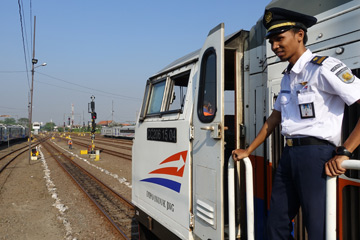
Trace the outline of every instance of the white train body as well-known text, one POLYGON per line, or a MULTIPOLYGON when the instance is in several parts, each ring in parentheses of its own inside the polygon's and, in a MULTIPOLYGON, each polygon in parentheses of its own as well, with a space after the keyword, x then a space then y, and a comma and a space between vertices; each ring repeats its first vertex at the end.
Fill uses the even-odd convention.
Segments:
MULTIPOLYGON (((143 103, 135 129, 132 166, 132 201, 135 205, 142 239, 187 239, 233 239, 246 236, 246 213, 244 209, 244 201, 246 192, 243 187, 244 181, 244 171, 239 163, 236 167, 236 178, 230 180, 235 182, 236 192, 234 199, 236 206, 236 236, 227 235, 232 223, 228 220, 227 167, 233 149, 246 146, 253 140, 272 110, 274 101, 279 92, 282 72, 288 64, 279 61, 264 38, 265 32, 260 19, 250 31, 242 30, 224 38, 224 24, 219 25, 210 31, 202 48, 177 60, 147 80, 143 103), (210 102, 215 112, 206 113, 204 106, 210 102)), ((341 60, 358 75, 360 71, 360 0, 348 1, 334 1, 326 6, 319 0, 295 2, 279 0, 271 2, 268 6, 277 6, 317 16, 319 22, 308 31, 309 40, 306 46, 318 55, 335 57, 341 60)), ((271 189, 272 171, 276 166, 283 145, 283 139, 277 131, 251 155, 254 171, 255 239, 266 239, 264 227, 271 189)), ((350 113, 349 118, 355 118, 350 113)))
POLYGON ((101 131, 101 135, 107 137, 124 138, 133 139, 135 134, 135 127, 133 126, 115 126, 111 127, 102 127, 101 131))
POLYGON ((112 137, 113 135, 113 129, 110 127, 102 127, 101 130, 101 135, 108 137, 112 137))

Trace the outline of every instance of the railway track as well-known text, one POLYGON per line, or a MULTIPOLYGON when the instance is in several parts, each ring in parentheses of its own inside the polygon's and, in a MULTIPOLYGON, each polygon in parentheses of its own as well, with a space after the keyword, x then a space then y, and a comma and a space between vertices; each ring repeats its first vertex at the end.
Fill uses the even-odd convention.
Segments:
POLYGON ((54 146, 48 142, 44 142, 43 146, 62 168, 73 180, 86 195, 94 204, 106 218, 121 236, 124 239, 138 239, 138 227, 134 217, 134 207, 131 202, 114 191, 109 187, 77 164, 68 156, 62 153, 54 146))
MULTIPOLYGON (((96 144, 98 142, 95 142, 96 145, 96 149, 100 150, 100 152, 109 154, 113 156, 119 157, 130 161, 132 160, 132 155, 130 154, 123 153, 106 148, 102 147, 99 147, 99 144, 96 144)), ((88 148, 89 144, 78 140, 74 140, 74 138, 72 138, 73 144, 76 144, 85 148, 86 149, 88 148)), ((123 146, 116 144, 110 145, 107 143, 102 143, 105 144, 108 146, 115 147, 120 149, 131 150, 131 147, 123 146)), ((63 140, 65 139, 61 138, 59 138, 63 140)))
MULTIPOLYGON (((0 157, 0 173, 2 173, 7 166, 8 166, 16 159, 21 155, 28 151, 29 151, 29 147, 27 144, 26 146, 18 148, 0 157)), ((44 138, 42 138, 38 140, 38 141, 31 144, 31 148, 32 148, 40 144, 50 138, 48 137, 44 138)))
POLYGON ((96 138, 96 141, 104 142, 109 143, 109 142, 114 143, 125 145, 132 146, 133 142, 133 139, 120 139, 105 137, 101 136, 101 137, 96 138))
MULTIPOLYGON (((117 138, 105 137, 100 135, 96 135, 96 142, 109 144, 110 143, 115 143, 117 147, 119 145, 117 144, 125 145, 130 147, 129 149, 131 150, 133 142, 133 139, 117 138)), ((84 136, 86 137, 80 136, 78 136, 74 134, 72 134, 71 137, 73 139, 87 140, 90 139, 90 136, 84 136)))

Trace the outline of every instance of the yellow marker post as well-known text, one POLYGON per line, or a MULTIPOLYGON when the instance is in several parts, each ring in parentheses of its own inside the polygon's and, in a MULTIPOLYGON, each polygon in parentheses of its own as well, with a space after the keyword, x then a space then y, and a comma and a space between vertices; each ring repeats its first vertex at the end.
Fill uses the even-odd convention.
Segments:
POLYGON ((99 161, 100 159, 100 152, 101 151, 97 150, 96 151, 95 161, 99 161))
POLYGON ((95 137, 95 134, 92 134, 91 137, 91 150, 89 154, 89 157, 94 159, 95 161, 99 161, 100 159, 98 151, 98 149, 95 153, 95 145, 94 141, 95 137))
POLYGON ((38 153, 37 148, 33 148, 31 151, 31 160, 37 160, 38 159, 39 151, 38 153))

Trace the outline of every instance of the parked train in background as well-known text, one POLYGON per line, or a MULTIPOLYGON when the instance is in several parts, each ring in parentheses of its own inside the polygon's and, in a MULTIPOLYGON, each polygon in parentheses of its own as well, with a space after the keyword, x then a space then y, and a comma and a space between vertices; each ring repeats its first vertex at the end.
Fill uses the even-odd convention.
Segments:
POLYGON ((1 124, 0 127, 0 144, 4 142, 12 141, 14 140, 27 139, 28 137, 28 127, 26 127, 19 125, 14 125, 6 126, 1 124))
POLYGON ((122 138, 126 138, 133 139, 135 134, 135 127, 133 126, 114 126, 112 127, 102 127, 101 131, 101 135, 107 137, 122 138))
MULTIPOLYGON (((231 155, 233 149, 244 148, 251 143, 273 109, 273 105, 279 93, 283 70, 287 68, 287 63, 282 61, 272 52, 270 44, 264 37, 266 32, 260 15, 259 20, 249 31, 241 30, 225 37, 223 23, 210 30, 202 48, 180 58, 149 78, 146 82, 145 92, 138 120, 135 126, 132 161, 132 201, 136 208, 136 217, 139 222, 140 239, 182 239, 199 240, 251 239, 251 233, 258 240, 267 240, 265 228, 269 206, 273 175, 284 146, 284 141, 279 128, 250 156, 254 175, 253 191, 246 191, 247 181, 244 163, 238 162, 234 165, 231 155), (253 202, 255 211, 246 211, 245 203, 253 202), (249 228, 250 222, 246 218, 254 213, 253 231, 249 228), (249 200, 244 199, 252 193, 254 197, 249 200), (204 111, 205 107, 210 107, 213 111, 204 111), (235 190, 235 194, 227 195, 235 190)), ((318 19, 318 23, 308 30, 308 40, 307 47, 315 54, 321 56, 332 56, 342 60, 359 78, 360 74, 360 6, 360 0, 336 0, 325 2, 321 0, 306 0, 300 1, 274 0, 265 8, 280 7, 314 16, 318 19)), ((359 204, 360 188, 360 173, 355 170, 349 170, 346 174, 338 177, 338 212, 337 239, 360 239, 360 208, 359 204)), ((346 108, 343 123, 343 139, 347 137, 357 122, 360 115, 360 107, 356 104, 346 108)), ((294 222, 294 236, 296 240, 307 239, 300 213, 294 222)), ((360 159, 360 152, 357 148, 354 159, 360 159)))

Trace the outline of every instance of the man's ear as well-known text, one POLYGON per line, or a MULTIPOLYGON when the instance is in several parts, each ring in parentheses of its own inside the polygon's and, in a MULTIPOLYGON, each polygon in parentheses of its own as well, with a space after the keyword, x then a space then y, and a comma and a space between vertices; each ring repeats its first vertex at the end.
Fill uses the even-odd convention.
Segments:
POLYGON ((298 42, 305 40, 304 39, 305 33, 303 29, 299 29, 299 31, 297 33, 297 38, 298 42))

